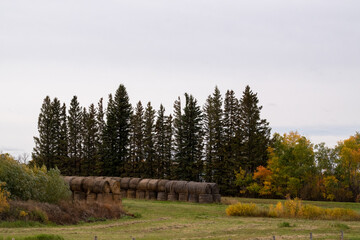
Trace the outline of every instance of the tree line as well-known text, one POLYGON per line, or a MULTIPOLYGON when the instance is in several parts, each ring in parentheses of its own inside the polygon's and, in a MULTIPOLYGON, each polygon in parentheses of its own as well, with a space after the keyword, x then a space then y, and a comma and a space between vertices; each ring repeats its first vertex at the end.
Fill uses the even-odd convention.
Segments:
POLYGON ((254 173, 259 166, 266 166, 268 158, 268 148, 271 144, 269 123, 260 117, 261 108, 257 95, 247 85, 239 100, 233 90, 228 90, 223 97, 218 88, 206 99, 206 103, 201 107, 194 96, 188 93, 184 93, 184 101, 179 97, 174 101, 173 114, 166 114, 165 109, 161 104, 157 111, 149 102, 144 106, 140 100, 135 106, 130 105, 129 97, 124 85, 120 85, 114 95, 110 94, 105 108, 102 98, 96 105, 92 104, 88 108, 80 106, 77 96, 73 97, 68 107, 57 98, 52 99, 48 96, 44 99, 38 119, 38 136, 34 137, 35 145, 33 150, 31 164, 40 166, 44 165, 48 168, 57 168, 65 175, 79 175, 83 176, 96 175, 154 178, 180 179, 190 181, 208 181, 218 183, 223 193, 233 195, 238 193, 237 181, 235 171, 241 169, 249 176, 254 173))
POLYGON ((247 196, 267 198, 299 197, 303 199, 318 200, 341 201, 353 201, 360 202, 360 132, 340 142, 333 148, 326 147, 324 143, 314 145, 310 140, 296 132, 292 132, 282 135, 275 133, 272 138, 270 147, 268 149, 268 160, 266 165, 258 166, 251 175, 241 168, 237 172, 236 177, 237 185, 241 187, 241 194, 247 196))

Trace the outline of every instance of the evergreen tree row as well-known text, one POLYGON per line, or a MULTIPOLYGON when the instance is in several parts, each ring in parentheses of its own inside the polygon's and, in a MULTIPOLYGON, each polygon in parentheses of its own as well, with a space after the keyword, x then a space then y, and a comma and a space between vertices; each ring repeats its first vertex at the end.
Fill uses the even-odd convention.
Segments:
POLYGON ((236 98, 234 91, 228 90, 223 98, 217 86, 213 94, 208 97, 202 109, 192 95, 185 93, 184 98, 185 102, 181 101, 180 96, 174 103, 174 110, 173 115, 165 115, 165 108, 161 105, 157 112, 149 102, 145 107, 139 101, 133 109, 130 103, 126 88, 121 84, 114 95, 109 94, 106 111, 101 98, 96 108, 93 104, 86 108, 81 107, 75 95, 71 101, 69 109, 56 98, 52 100, 47 96, 44 100, 38 119, 38 127, 39 135, 34 137, 35 145, 32 156, 32 164, 44 165, 48 168, 58 167, 64 175, 97 175, 179 179, 191 181, 209 181, 219 183, 223 194, 234 194, 238 192, 235 186, 235 173, 240 167, 251 175, 259 165, 266 165, 270 134, 269 122, 260 118, 261 107, 256 94, 247 86, 240 99, 236 98))

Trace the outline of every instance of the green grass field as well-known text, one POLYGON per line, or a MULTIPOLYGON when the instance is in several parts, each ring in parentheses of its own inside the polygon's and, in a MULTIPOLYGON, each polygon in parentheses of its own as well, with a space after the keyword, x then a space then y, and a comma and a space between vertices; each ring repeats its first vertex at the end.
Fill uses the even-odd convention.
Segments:
MULTIPOLYGON (((19 228, 0 228, 0 239, 10 237, 20 237, 41 234, 54 234, 62 236, 66 240, 93 240, 96 235, 98 240, 143 239, 244 239, 270 240, 274 234, 277 239, 308 239, 311 231, 314 239, 340 239, 340 230, 344 231, 345 239, 360 240, 360 222, 325 221, 319 220, 305 220, 270 218, 236 217, 229 217, 225 214, 226 204, 210 204, 206 205, 177 202, 167 202, 123 199, 123 205, 126 210, 139 216, 138 218, 126 218, 114 221, 109 221, 71 226, 58 226, 19 228)), ((310 202, 304 202, 323 207, 345 207, 360 211, 360 204, 354 203, 310 202)), ((262 205, 276 204, 279 200, 262 199, 224 198, 225 202, 251 202, 262 205)))

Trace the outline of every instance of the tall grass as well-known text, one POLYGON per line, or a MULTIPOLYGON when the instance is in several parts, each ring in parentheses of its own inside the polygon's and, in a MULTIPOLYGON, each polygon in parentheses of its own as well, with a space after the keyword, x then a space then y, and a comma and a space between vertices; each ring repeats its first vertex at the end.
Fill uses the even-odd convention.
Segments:
POLYGON ((355 211, 351 209, 339 208, 323 208, 309 204, 303 204, 300 199, 293 199, 295 200, 287 199, 284 204, 279 202, 275 205, 270 205, 268 209, 259 206, 255 204, 245 204, 239 203, 229 206, 226 210, 227 215, 232 216, 249 216, 260 217, 258 216, 266 217, 289 218, 294 218, 328 220, 343 220, 347 221, 356 220, 360 220, 360 214, 355 211))

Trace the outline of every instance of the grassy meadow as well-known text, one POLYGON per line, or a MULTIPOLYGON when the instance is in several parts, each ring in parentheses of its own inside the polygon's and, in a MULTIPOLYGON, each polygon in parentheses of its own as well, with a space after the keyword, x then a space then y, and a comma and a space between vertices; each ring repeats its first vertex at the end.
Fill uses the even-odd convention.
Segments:
MULTIPOLYGON (((53 234, 62 236, 66 240, 91 240, 98 235, 98 240, 143 239, 256 239, 272 239, 273 234, 278 239, 308 239, 311 231, 314 239, 340 239, 340 230, 344 231, 345 239, 360 240, 360 222, 317 220, 241 217, 230 217, 225 214, 226 204, 198 204, 178 202, 169 202, 123 199, 123 205, 126 210, 136 215, 136 218, 127 217, 117 220, 82 224, 69 226, 19 227, 0 226, 0 238, 31 236, 41 234, 53 234)), ((279 200, 263 199, 229 198, 223 198, 224 203, 234 203, 238 201, 245 203, 254 203, 265 206, 269 204, 276 204, 279 200)), ((360 204, 356 203, 312 202, 304 201, 304 202, 327 208, 338 207, 350 208, 360 212, 360 204)))

